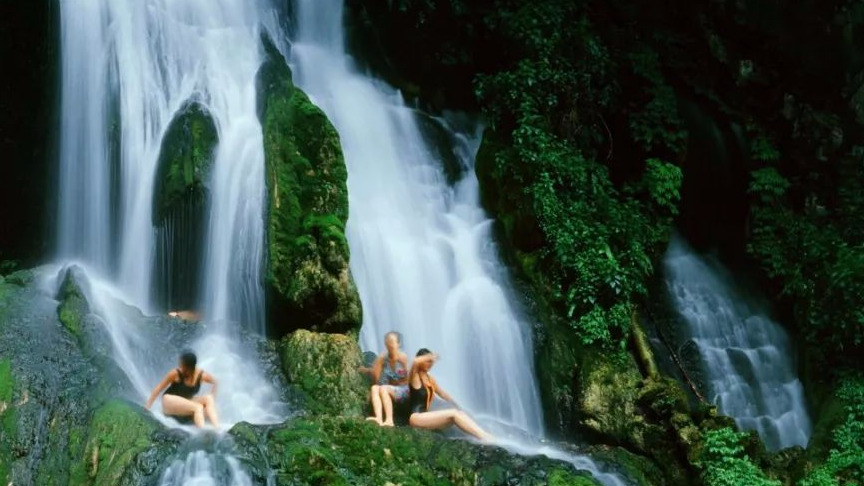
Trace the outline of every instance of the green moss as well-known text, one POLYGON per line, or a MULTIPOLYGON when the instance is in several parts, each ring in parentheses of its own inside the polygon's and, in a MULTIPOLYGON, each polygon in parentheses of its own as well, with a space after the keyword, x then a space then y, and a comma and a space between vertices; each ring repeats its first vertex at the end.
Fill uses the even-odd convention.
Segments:
POLYGON ((58 307, 58 316, 60 321, 73 336, 81 342, 82 338, 82 322, 84 318, 89 312, 89 305, 81 290, 78 282, 75 277, 76 268, 72 267, 66 271, 63 282, 57 296, 60 303, 58 307))
MULTIPOLYGON (((103 405, 95 411, 87 433, 83 456, 71 467, 70 476, 72 484, 114 485, 119 484, 134 466, 134 462, 138 455, 149 449, 152 445, 151 436, 156 429, 154 423, 137 412, 128 403, 118 400, 112 400, 103 405)), ((70 434, 70 439, 76 438, 70 434)), ((77 439, 82 439, 78 434, 77 439)))
POLYGON ((649 459, 643 456, 635 454, 620 447, 600 447, 589 451, 592 458, 601 462, 609 464, 617 471, 623 474, 633 484, 637 486, 655 486, 666 484, 665 478, 661 469, 649 459))
MULTIPOLYGON (((275 470, 277 485, 335 484, 473 485, 511 484, 536 485, 568 485, 589 486, 597 484, 592 478, 574 472, 564 464, 543 457, 527 458, 515 457, 498 448, 479 446, 465 441, 445 439, 435 433, 408 428, 383 429, 368 422, 337 417, 317 417, 309 419, 293 420, 268 432, 263 441, 268 457, 269 466, 275 470)), ((243 430, 245 426, 238 426, 231 432, 242 443, 252 437, 260 450, 262 445, 252 430, 243 430)))
POLYGON ((171 122, 164 136, 157 165, 157 173, 154 187, 153 208, 153 225, 159 225, 173 211, 188 203, 199 203, 205 196, 205 180, 218 139, 217 128, 209 112, 198 102, 189 102, 181 109, 171 122))
POLYGON ((308 328, 331 332, 345 332, 359 328, 361 316, 359 297, 349 273, 349 249, 344 232, 348 215, 347 174, 338 134, 323 112, 313 104, 305 94, 293 85, 290 71, 284 60, 271 44, 266 42, 268 58, 258 74, 259 114, 263 127, 269 207, 267 220, 269 260, 267 282, 272 291, 277 320, 284 321, 280 325, 289 328, 308 328))
POLYGON ((8 482, 13 456, 13 452, 11 446, 17 434, 17 424, 15 406, 13 402, 14 384, 14 379, 12 375, 11 362, 8 358, 0 359, 0 484, 7 484, 8 482))
POLYGON ((310 398, 307 407, 314 413, 353 416, 360 416, 363 412, 366 399, 365 383, 359 371, 362 361, 360 349, 355 340, 349 336, 338 334, 322 334, 301 330, 284 338, 281 344, 281 355, 284 370, 290 382, 299 387, 310 398))

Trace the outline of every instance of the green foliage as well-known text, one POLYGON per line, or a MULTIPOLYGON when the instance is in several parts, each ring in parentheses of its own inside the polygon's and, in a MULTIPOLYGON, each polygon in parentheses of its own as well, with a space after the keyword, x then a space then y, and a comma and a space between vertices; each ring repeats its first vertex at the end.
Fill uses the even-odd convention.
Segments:
POLYGON ((705 443, 700 463, 703 479, 707 486, 738 486, 742 485, 755 486, 780 486, 781 482, 768 479, 746 454, 742 443, 747 436, 747 433, 740 433, 731 428, 728 427, 709 431, 705 435, 705 443))
POLYGON ((860 485, 864 484, 864 378, 859 376, 844 379, 837 392, 838 397, 844 401, 845 420, 834 432, 834 446, 830 451, 827 460, 799 482, 799 486, 823 486, 860 485))
MULTIPOLYGON (((496 136, 509 141, 508 148, 496 151, 493 163, 481 166, 500 188, 501 200, 492 203, 500 212, 513 211, 520 222, 530 218, 541 234, 539 248, 523 248, 540 256, 535 274, 558 309, 567 316, 581 343, 623 347, 628 332, 630 308, 635 297, 646 292, 645 283, 653 271, 653 258, 665 239, 671 218, 676 213, 682 176, 679 169, 648 155, 638 171, 643 177, 615 186, 609 168, 596 156, 609 141, 604 114, 616 105, 617 89, 613 56, 593 31, 578 3, 561 0, 549 0, 528 5, 512 4, 498 12, 497 23, 518 54, 510 68, 477 78, 476 91, 496 136)), ((631 121, 641 132, 646 152, 657 145, 674 154, 681 150, 686 133, 680 130, 676 104, 662 78, 655 58, 634 58, 634 69, 646 78, 646 103, 633 111, 631 121)), ((511 238, 520 238, 517 227, 510 226, 511 238)))
MULTIPOLYGON (((849 206, 855 207, 864 201, 864 194, 845 194, 848 200, 832 210, 820 204, 815 197, 809 198, 802 209, 796 209, 787 196, 793 185, 774 168, 770 167, 754 171, 749 191, 756 199, 752 207, 753 227, 749 251, 760 263, 767 276, 779 283, 781 295, 793 303, 793 308, 804 335, 811 343, 819 342, 818 351, 835 360, 864 346, 864 313, 861 309, 860 299, 864 292, 864 246, 856 233, 855 215, 844 215, 849 206)), ((856 178, 852 177, 842 185, 855 184, 856 178)))
POLYGON ((664 210, 669 214, 677 214, 680 200, 680 191, 683 181, 683 174, 680 168, 667 162, 653 158, 646 161, 646 172, 644 178, 648 193, 656 205, 664 210))
POLYGON ((634 72, 649 82, 646 92, 648 101, 644 108, 635 110, 630 119, 630 127, 635 141, 642 143, 645 150, 650 151, 658 147, 667 149, 672 153, 680 153, 684 151, 688 134, 678 113, 677 97, 673 89, 666 83, 661 71, 658 53, 642 45, 630 56, 634 72))

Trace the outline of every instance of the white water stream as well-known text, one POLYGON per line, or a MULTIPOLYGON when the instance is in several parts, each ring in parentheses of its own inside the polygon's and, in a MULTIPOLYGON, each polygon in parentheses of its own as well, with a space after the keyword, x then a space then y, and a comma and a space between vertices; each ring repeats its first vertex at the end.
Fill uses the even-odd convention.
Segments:
POLYGON ((665 260, 667 284, 674 304, 687 326, 686 334, 697 346, 705 374, 708 398, 724 414, 734 418, 739 428, 757 431, 769 449, 774 450, 797 445, 806 447, 812 430, 802 386, 795 371, 789 339, 783 329, 737 290, 731 277, 717 262, 697 256, 680 238, 670 244, 665 260))
MULTIPOLYGON (((241 343, 240 328, 261 333, 264 323, 261 272, 264 238, 264 160, 261 127, 257 119, 255 78, 262 60, 259 41, 263 15, 272 13, 269 0, 68 0, 60 2, 62 33, 62 115, 58 247, 60 261, 77 260, 87 273, 89 299, 111 337, 115 359, 135 387, 132 399, 143 403, 161 377, 176 365, 175 348, 186 345, 197 352, 200 366, 220 380, 218 402, 224 429, 241 420, 257 423, 277 422, 285 416, 276 391, 260 371, 256 351, 241 343), (200 249, 204 272, 200 277, 203 297, 199 310, 205 319, 203 337, 195 343, 163 343, 167 336, 155 336, 142 325, 142 317, 130 304, 150 314, 159 313, 153 295, 155 232, 152 221, 153 189, 162 138, 173 116, 190 99, 203 104, 214 119, 219 138, 207 184, 210 198, 205 248, 200 249)), ((216 484, 205 481, 212 465, 228 460, 195 452, 185 462, 179 461, 166 473, 165 484, 216 484)), ((241 475, 231 475, 231 480, 220 479, 221 483, 245 484, 241 475)), ((177 424, 161 416, 157 399, 155 414, 168 423, 177 424)))
MULTIPOLYGON (((242 420, 258 423, 276 422, 285 416, 276 391, 260 372, 254 350, 241 344, 239 329, 262 332, 264 321, 261 276, 264 236, 264 164, 261 127, 256 115, 255 75, 261 63, 260 31, 265 28, 294 64, 298 82, 329 115, 340 134, 349 170, 350 217, 348 228, 353 270, 364 306, 363 347, 376 349, 385 331, 402 331, 409 353, 422 346, 434 349, 444 357, 435 369, 441 383, 486 425, 542 436, 542 414, 534 375, 530 326, 512 304, 506 274, 497 257, 491 234, 491 222, 480 207, 473 165, 480 130, 452 128, 451 120, 430 118, 408 107, 394 89, 357 72, 344 48, 341 0, 297 0, 297 41, 291 49, 278 29, 269 0, 68 0, 61 3, 63 78, 58 254, 61 262, 76 261, 85 271, 87 296, 110 337, 115 359, 133 384, 133 399, 143 402, 163 374, 175 366, 173 348, 188 344, 198 353, 200 365, 220 380, 219 404, 224 428, 242 420), (190 99, 202 103, 215 120, 219 139, 207 185, 210 197, 202 280, 203 338, 193 343, 164 343, 165 336, 154 336, 135 306, 147 313, 159 313, 153 294, 155 231, 152 224, 153 188, 162 138, 173 116, 190 99), (422 123, 446 135, 447 147, 463 167, 461 179, 451 188, 422 123)), ((230 456, 198 450, 171 465, 161 479, 162 484, 249 484, 249 478, 230 456)), ((559 456, 593 472, 607 484, 620 484, 618 477, 599 473, 590 460, 522 442, 509 445, 520 453, 559 456)))
POLYGON ((523 439, 503 439, 500 444, 520 454, 543 454, 572 462, 578 468, 588 470, 607 484, 622 484, 617 476, 600 472, 590 459, 564 453, 523 438, 543 436, 542 411, 533 366, 533 352, 530 323, 519 313, 492 238, 492 222, 480 205, 478 184, 473 167, 482 132, 475 122, 455 128, 452 118, 432 118, 406 105, 398 91, 382 82, 359 72, 346 50, 343 25, 343 0, 295 0, 296 30, 289 56, 296 82, 327 115, 339 133, 348 171, 349 209, 347 236, 351 251, 351 269, 362 299, 364 319, 360 337, 364 350, 379 350, 385 332, 399 331, 409 357, 423 346, 442 355, 434 370, 437 381, 485 426, 502 436, 509 430, 519 430, 523 439), (454 186, 447 184, 441 153, 448 150, 463 170, 454 186), (438 138, 428 131, 438 130, 438 138), (435 144, 443 138, 443 147, 435 144))

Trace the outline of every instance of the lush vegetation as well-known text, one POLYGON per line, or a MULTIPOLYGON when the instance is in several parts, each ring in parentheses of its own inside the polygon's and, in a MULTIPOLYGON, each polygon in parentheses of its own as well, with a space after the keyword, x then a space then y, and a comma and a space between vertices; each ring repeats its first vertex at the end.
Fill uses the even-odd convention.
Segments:
MULTIPOLYGON (((609 349, 626 349, 640 304, 662 298, 650 293, 659 256, 673 223, 697 246, 712 248, 757 281, 799 342, 806 366, 805 380, 818 377, 830 394, 841 368, 860 368, 864 345, 864 155, 864 7, 852 0, 789 3, 748 1, 686 2, 582 1, 544 0, 528 3, 511 0, 396 0, 353 7, 355 46, 374 50, 371 65, 410 95, 434 106, 453 104, 483 111, 489 126, 476 163, 485 205, 500 223, 506 253, 528 285, 542 323, 537 330, 537 369, 555 421, 566 423, 568 414, 606 443, 638 443, 641 426, 658 424, 629 398, 652 383, 639 377, 630 357, 610 358, 609 349), (645 424, 622 429, 620 417, 593 414, 591 406, 601 397, 645 424), (594 369, 615 368, 601 380, 594 369)), ((806 459, 789 459, 795 466, 763 473, 776 458, 760 457, 730 428, 702 427, 687 444, 704 482, 711 484, 774 484, 773 478, 817 484, 817 476, 837 482, 860 481, 856 468, 842 467, 860 460, 852 435, 858 412, 848 409, 849 420, 832 431, 835 448, 826 459, 815 448, 806 459)), ((855 387, 846 383, 838 393, 851 398, 855 387)), ((834 427, 829 419, 818 426, 834 427)))
POLYGON ((738 432, 728 427, 710 431, 706 434, 705 443, 701 466, 703 471, 703 478, 707 486, 736 486, 740 485, 761 486, 780 486, 780 482, 768 479, 765 475, 746 454, 743 442, 748 434, 738 432))
POLYGON ((833 432, 833 446, 824 462, 812 471, 800 482, 800 486, 821 486, 856 485, 864 484, 864 377, 846 377, 842 382, 837 392, 837 396, 844 404, 844 417, 841 423, 833 432))
POLYGON ((330 332, 345 332, 358 329, 361 317, 359 298, 348 270, 348 244, 344 234, 348 213, 347 190, 347 169, 344 162, 338 134, 325 115, 292 81, 291 73, 282 55, 268 41, 267 48, 268 58, 258 73, 259 115, 263 128, 268 196, 267 232, 269 256, 267 280, 270 290, 271 325, 275 334, 280 335, 297 328, 309 328, 330 332))
POLYGON ((676 98, 661 74, 657 55, 650 51, 635 52, 628 59, 617 59, 595 32, 582 6, 575 2, 549 1, 530 5, 510 4, 494 17, 513 55, 500 71, 478 77, 475 89, 498 143, 507 147, 495 153, 493 162, 480 166, 502 189, 491 205, 498 214, 513 212, 523 221, 505 228, 517 249, 533 256, 526 271, 543 282, 556 306, 563 310, 582 343, 621 347, 626 343, 634 299, 646 294, 646 283, 654 270, 654 263, 676 213, 682 176, 680 169, 663 158, 678 158, 687 135, 677 114, 676 98), (631 104, 624 99, 616 80, 623 70, 635 73, 643 100, 631 104), (618 148, 609 124, 625 124, 633 145, 618 148), (533 240, 526 239, 525 228, 537 231, 533 240))

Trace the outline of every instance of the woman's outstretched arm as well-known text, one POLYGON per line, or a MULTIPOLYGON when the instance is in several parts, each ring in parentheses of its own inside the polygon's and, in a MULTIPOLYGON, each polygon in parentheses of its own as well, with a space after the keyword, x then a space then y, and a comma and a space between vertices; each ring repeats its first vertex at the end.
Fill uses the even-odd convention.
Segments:
POLYGON ((203 382, 211 384, 210 393, 215 398, 217 389, 218 382, 213 376, 206 372, 202 371, 202 376, 201 378, 203 382))
POLYGON ((176 380, 176 370, 170 370, 165 376, 156 386, 153 390, 150 396, 145 405, 145 409, 150 409, 157 396, 165 389, 169 386, 170 383, 176 380))
POLYGON ((437 383, 433 381, 434 389, 436 394, 442 399, 448 402, 452 405, 457 409, 461 410, 461 408, 457 402, 445 391, 437 385, 437 383))

